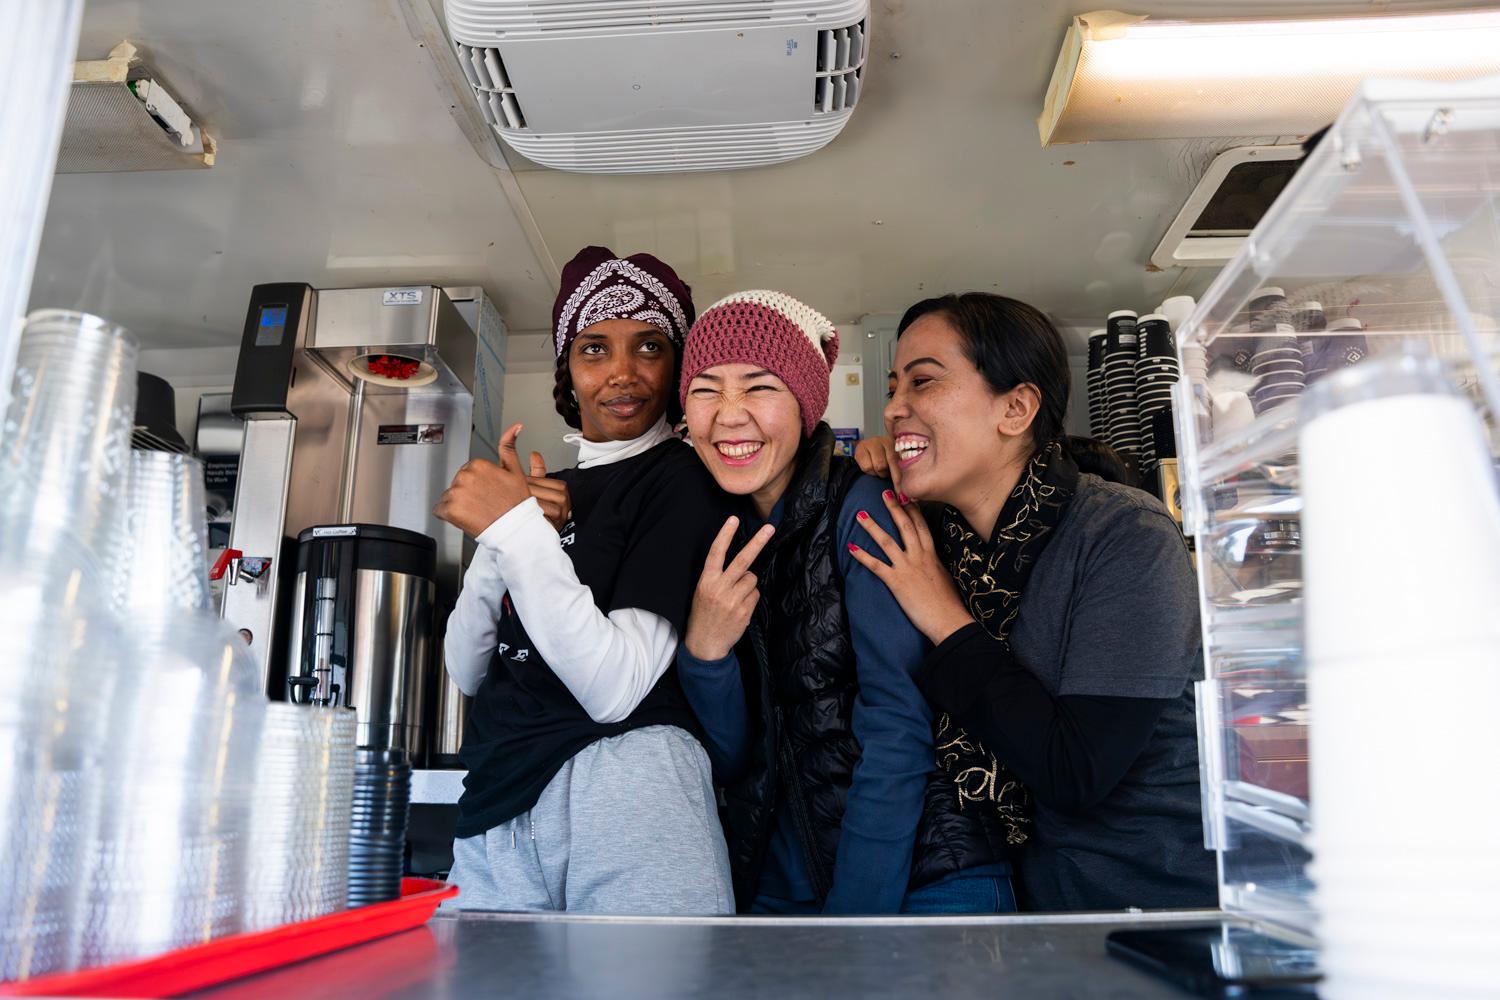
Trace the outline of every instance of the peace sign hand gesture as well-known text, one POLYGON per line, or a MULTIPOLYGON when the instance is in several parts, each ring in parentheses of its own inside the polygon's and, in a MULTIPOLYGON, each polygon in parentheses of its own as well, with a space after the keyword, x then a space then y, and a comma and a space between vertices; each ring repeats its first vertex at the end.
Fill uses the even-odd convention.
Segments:
POLYGON ((768 524, 762 527, 727 566, 725 560, 740 519, 731 515, 726 521, 712 544, 696 589, 687 627, 684 644, 689 654, 700 661, 714 661, 726 657, 744 633, 759 599, 756 576, 748 570, 774 534, 774 527, 768 524))
POLYGON ((521 468, 515 443, 523 425, 518 423, 509 428, 502 437, 498 454, 499 464, 479 459, 471 460, 461 467, 433 510, 435 516, 476 538, 493 523, 532 495, 532 490, 521 468))

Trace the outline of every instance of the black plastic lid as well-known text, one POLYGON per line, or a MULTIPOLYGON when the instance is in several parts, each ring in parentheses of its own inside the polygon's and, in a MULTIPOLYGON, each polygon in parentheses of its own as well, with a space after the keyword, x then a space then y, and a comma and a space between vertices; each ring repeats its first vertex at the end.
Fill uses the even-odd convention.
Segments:
POLYGON ((306 571, 314 553, 330 546, 347 548, 356 568, 404 573, 429 578, 436 577, 435 540, 422 533, 386 525, 364 524, 314 525, 298 535, 297 571, 306 571))
POLYGON ((189 450, 185 441, 176 427, 175 394, 173 388, 166 380, 147 372, 137 372, 137 400, 134 418, 135 429, 146 431, 144 441, 136 434, 136 447, 148 447, 147 442, 157 443, 155 450, 167 450, 184 453, 189 450))

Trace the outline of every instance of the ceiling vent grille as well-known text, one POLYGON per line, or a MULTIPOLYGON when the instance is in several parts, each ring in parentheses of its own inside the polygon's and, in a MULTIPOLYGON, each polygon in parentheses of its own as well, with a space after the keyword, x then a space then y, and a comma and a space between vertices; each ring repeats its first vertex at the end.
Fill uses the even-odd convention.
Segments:
POLYGON ((814 109, 816 113, 823 114, 852 110, 858 99, 865 56, 865 23, 861 22, 846 28, 820 30, 818 34, 817 74, 815 78, 814 109))
POLYGON ((499 4, 478 0, 450 0, 444 7, 455 35, 504 37, 508 39, 573 34, 676 30, 700 30, 705 26, 722 27, 788 25, 849 22, 861 16, 868 0, 529 0, 523 3, 499 4))
POLYGON ((494 48, 482 48, 456 43, 458 61, 475 92, 483 114, 492 127, 512 130, 525 129, 526 121, 498 50, 494 48))
POLYGON ((843 127, 848 118, 830 115, 817 121, 717 128, 685 128, 625 133, 612 132, 541 136, 525 131, 503 134, 507 142, 531 160, 560 169, 591 173, 641 174, 751 168, 779 163, 815 152, 834 138, 843 127))

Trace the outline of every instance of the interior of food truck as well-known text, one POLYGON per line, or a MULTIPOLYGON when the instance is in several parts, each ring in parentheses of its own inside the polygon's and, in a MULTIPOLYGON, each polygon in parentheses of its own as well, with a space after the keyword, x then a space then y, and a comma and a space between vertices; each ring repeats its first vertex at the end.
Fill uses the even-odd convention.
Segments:
POLYGON ((924 991, 1052 996, 1484 996, 1496 987, 1493 833, 1500 793, 1486 790, 1500 575, 1500 6, 1462 0, 1141 0, 1122 12, 1052 0, 15 0, 0 69, 0 629, 13 637, 0 721, 0 996, 909 996, 924 991))

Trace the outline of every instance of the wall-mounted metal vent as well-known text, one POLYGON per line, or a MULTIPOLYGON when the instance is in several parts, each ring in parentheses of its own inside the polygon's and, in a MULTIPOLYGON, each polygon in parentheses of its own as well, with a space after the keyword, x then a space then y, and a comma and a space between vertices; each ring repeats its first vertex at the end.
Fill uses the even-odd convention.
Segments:
POLYGON ((856 19, 866 10, 866 0, 530 0, 514 3, 496 3, 492 0, 449 0, 444 7, 455 34, 492 36, 507 39, 601 32, 699 30, 707 24, 714 27, 789 25, 856 19))
POLYGON ((827 113, 851 110, 857 102, 861 86, 862 72, 866 54, 865 25, 862 21, 846 28, 820 30, 818 34, 817 73, 815 80, 814 109, 815 113, 827 113))
POLYGON ((491 126, 507 130, 518 130, 526 128, 526 121, 498 50, 491 48, 482 48, 456 43, 458 61, 476 94, 482 112, 491 126))

